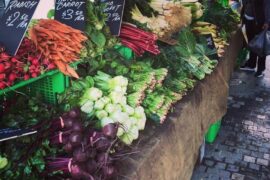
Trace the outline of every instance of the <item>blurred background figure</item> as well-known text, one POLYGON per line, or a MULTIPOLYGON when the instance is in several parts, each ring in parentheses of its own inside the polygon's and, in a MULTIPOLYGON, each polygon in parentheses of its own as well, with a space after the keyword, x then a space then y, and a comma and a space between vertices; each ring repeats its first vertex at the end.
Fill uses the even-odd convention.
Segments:
MULTIPOLYGON (((242 0, 243 8, 242 6, 241 15, 242 23, 245 25, 246 33, 249 42, 250 41, 251 41, 254 37, 265 29, 269 29, 270 17, 270 0, 242 0)), ((250 52, 249 58, 247 62, 241 67, 242 70, 246 70, 255 71, 256 66, 257 66, 257 70, 255 74, 255 77, 263 77, 263 72, 265 69, 265 65, 266 57, 258 57, 256 53, 250 52)))

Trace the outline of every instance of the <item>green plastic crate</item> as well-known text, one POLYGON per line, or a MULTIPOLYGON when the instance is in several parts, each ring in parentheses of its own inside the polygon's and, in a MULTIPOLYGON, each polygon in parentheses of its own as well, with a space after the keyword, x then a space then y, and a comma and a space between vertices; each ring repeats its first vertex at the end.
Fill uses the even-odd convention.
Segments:
POLYGON ((217 136, 221 126, 221 120, 216 121, 218 122, 212 124, 208 130, 208 131, 205 136, 205 139, 207 143, 213 143, 215 140, 217 136))
POLYGON ((50 76, 47 76, 29 85, 29 89, 31 94, 39 95, 45 103, 46 102, 52 104, 57 104, 57 94, 63 93, 65 90, 69 85, 69 77, 66 76, 59 72, 56 73, 50 76))
POLYGON ((116 45, 114 48, 127 60, 131 60, 134 55, 133 51, 129 48, 122 45, 116 45))
POLYGON ((32 96, 38 96, 42 99, 41 100, 47 103, 53 104, 57 104, 57 94, 64 92, 65 90, 69 85, 69 78, 58 71, 53 71, 46 73, 37 78, 33 78, 27 81, 24 81, 17 84, 16 85, 6 89, 2 90, 2 93, 0 90, 0 102, 4 100, 5 99, 10 99, 16 97, 16 93, 21 93, 32 96))

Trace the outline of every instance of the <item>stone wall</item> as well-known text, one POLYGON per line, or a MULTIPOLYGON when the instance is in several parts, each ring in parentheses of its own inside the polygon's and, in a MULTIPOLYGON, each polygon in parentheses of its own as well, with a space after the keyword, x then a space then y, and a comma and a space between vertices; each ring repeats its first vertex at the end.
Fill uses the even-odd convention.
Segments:
POLYGON ((230 45, 227 50, 225 57, 221 59, 215 71, 209 76, 197 84, 195 88, 179 102, 164 124, 160 127, 149 122, 139 141, 136 146, 136 149, 141 151, 123 160, 119 165, 121 170, 119 173, 122 179, 143 180, 189 180, 192 175, 193 169, 197 160, 199 148, 203 140, 204 135, 211 124, 225 115, 227 106, 228 84, 238 53, 242 46, 242 36, 240 30, 232 36, 230 45))

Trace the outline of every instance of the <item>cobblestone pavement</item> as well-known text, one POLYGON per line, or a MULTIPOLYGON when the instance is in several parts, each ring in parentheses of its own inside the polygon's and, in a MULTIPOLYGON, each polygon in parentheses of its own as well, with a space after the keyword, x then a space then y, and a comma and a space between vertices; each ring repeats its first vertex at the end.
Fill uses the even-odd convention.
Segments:
POLYGON ((270 180, 270 72, 268 71, 263 79, 257 79, 253 78, 253 74, 237 71, 233 76, 230 85, 230 95, 228 99, 228 111, 222 122, 222 126, 216 141, 212 144, 207 144, 205 157, 201 165, 195 168, 193 175, 192 180, 225 180, 229 179, 238 180, 270 180))

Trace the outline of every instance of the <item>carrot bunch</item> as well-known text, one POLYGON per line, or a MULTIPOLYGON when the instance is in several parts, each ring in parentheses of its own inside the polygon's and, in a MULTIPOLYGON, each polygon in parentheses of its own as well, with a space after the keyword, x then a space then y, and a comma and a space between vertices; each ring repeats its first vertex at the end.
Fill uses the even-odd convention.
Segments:
POLYGON ((29 31, 29 35, 35 44, 42 54, 57 66, 60 71, 66 75, 74 77, 79 78, 78 74, 76 72, 73 68, 69 66, 69 63, 79 60, 79 56, 82 48, 83 48, 83 42, 87 40, 87 38, 82 32, 71 27, 61 23, 55 20, 45 19, 41 19, 38 24, 32 27, 29 31))

